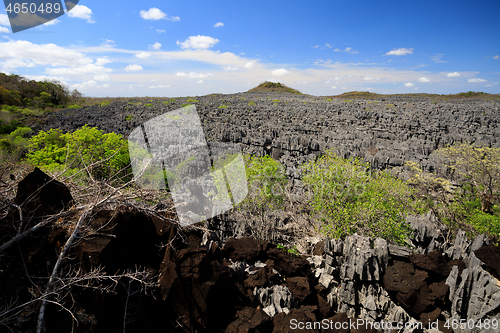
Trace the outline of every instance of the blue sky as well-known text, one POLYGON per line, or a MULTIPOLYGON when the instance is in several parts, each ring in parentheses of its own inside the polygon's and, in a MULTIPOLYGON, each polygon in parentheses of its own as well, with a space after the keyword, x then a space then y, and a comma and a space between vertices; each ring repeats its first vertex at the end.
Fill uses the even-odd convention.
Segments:
POLYGON ((188 1, 82 1, 71 11, 48 24, 12 34, 5 8, 0 7, 0 71, 25 76, 31 79, 56 79, 88 96, 154 96, 163 97, 204 95, 212 93, 233 93, 245 91, 266 80, 280 82, 306 93, 319 96, 339 94, 348 91, 370 91, 380 93, 411 93, 420 92, 446 94, 467 91, 500 92, 500 1, 409 1, 359 1, 353 0, 331 1, 188 1))

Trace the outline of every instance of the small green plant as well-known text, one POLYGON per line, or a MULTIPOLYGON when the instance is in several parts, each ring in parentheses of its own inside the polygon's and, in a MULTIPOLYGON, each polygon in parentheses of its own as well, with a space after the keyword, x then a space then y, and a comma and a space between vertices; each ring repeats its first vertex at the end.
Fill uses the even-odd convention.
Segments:
POLYGON ((345 100, 344 101, 344 102, 349 103, 353 103, 353 100, 349 100, 347 99, 345 100))
POLYGON ((194 99, 188 99, 187 98, 186 103, 191 104, 199 103, 198 102, 198 100, 194 99))
POLYGON ((249 101, 248 104, 248 106, 255 106, 256 104, 256 102, 254 101, 249 101))
POLYGON ((126 122, 127 121, 129 121, 133 120, 133 116, 131 115, 129 115, 125 117, 126 122))
POLYGON ((291 248, 287 249, 284 245, 280 244, 277 244, 277 248, 280 249, 285 250, 290 254, 294 256, 300 256, 300 254, 298 250, 297 251, 297 246, 295 245, 291 248))
POLYGON ((107 105, 111 104, 111 101, 104 101, 99 105, 102 107, 109 106, 107 105))
POLYGON ((81 107, 81 106, 77 104, 72 104, 74 105, 69 105, 68 104, 67 109, 76 109, 81 107))
POLYGON ((222 104, 224 105, 220 105, 218 108, 224 109, 230 107, 228 105, 222 104))
POLYGON ((143 106, 149 107, 153 107, 154 105, 150 103, 148 103, 143 106))
POLYGON ((384 107, 387 108, 395 107, 395 105, 393 104, 388 104, 384 107))

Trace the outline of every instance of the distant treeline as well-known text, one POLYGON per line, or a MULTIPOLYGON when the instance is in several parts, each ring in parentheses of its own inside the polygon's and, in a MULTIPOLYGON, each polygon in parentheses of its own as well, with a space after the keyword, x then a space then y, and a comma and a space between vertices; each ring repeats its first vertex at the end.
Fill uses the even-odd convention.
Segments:
POLYGON ((0 105, 5 105, 25 107, 42 108, 66 105, 73 100, 79 99, 83 96, 76 90, 70 92, 68 88, 56 81, 42 81, 28 80, 18 75, 7 75, 0 72, 0 105))

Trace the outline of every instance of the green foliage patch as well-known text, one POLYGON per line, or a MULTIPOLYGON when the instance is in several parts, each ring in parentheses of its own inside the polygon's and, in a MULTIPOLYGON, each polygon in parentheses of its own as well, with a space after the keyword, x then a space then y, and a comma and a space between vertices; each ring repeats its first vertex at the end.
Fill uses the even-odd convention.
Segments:
POLYGON ((128 151, 127 140, 123 139, 121 135, 113 133, 104 133, 96 128, 90 128, 87 124, 85 126, 71 133, 64 133, 58 129, 52 129, 48 131, 41 131, 29 140, 27 159, 34 165, 46 170, 53 172, 60 172, 64 171, 68 175, 74 174, 86 167, 87 167, 92 177, 99 179, 110 179, 118 174, 122 175, 126 175, 129 171, 127 167, 130 162, 128 151))

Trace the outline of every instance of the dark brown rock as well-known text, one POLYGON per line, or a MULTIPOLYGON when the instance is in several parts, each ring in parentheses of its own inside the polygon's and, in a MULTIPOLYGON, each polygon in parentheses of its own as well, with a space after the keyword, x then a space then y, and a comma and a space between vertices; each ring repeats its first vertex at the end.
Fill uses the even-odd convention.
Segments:
POLYGON ((287 315, 284 312, 276 314, 273 318, 273 322, 274 326, 273 333, 278 333, 299 332, 308 333, 319 332, 321 329, 321 327, 313 327, 314 323, 317 322, 317 317, 316 313, 318 310, 316 306, 302 306, 297 309, 292 309, 287 315), (304 325, 304 329, 295 328, 294 323, 302 323, 305 325, 310 325, 310 327, 304 325))
POLYGON ((62 183, 50 177, 38 168, 36 168, 18 183, 18 187, 17 194, 14 201, 17 205, 21 206, 25 217, 49 215, 58 213, 69 208, 74 202, 73 198, 68 188, 62 183))
POLYGON ((281 275, 290 276, 307 276, 309 272, 310 268, 310 264, 304 258, 290 254, 282 249, 274 248, 270 248, 267 252, 268 257, 272 260, 273 266, 281 275))
POLYGON ((483 246, 474 252, 477 258, 487 265, 486 269, 496 278, 500 280, 500 247, 491 245, 487 246, 483 246))
POLYGON ((254 262, 262 256, 263 252, 267 247, 268 243, 266 242, 261 242, 255 239, 248 237, 244 237, 238 239, 230 238, 226 243, 223 248, 223 253, 234 262, 237 261, 241 261, 254 262))
POLYGON ((445 277, 448 276, 452 268, 448 266, 446 259, 442 256, 442 252, 438 249, 435 250, 427 254, 410 254, 409 259, 415 266, 415 267, 435 273, 445 277))
POLYGON ((240 311, 236 315, 237 319, 230 324, 226 329, 226 333, 254 333, 259 332, 263 333, 272 331, 272 323, 271 319, 265 312, 258 308, 246 307, 240 311))
POLYGON ((291 292, 296 300, 303 302, 312 292, 310 287, 309 280, 307 277, 291 277, 286 279, 286 284, 288 288, 291 292))

